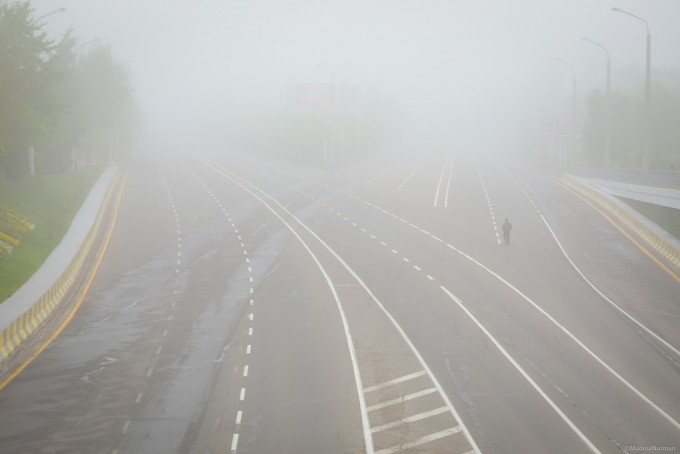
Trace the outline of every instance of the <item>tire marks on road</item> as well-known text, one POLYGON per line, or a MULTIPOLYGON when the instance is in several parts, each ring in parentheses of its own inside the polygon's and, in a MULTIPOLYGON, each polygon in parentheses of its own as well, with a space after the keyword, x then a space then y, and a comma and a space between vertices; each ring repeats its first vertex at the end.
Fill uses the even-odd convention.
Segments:
MULTIPOLYGON (((231 440, 229 446, 230 452, 237 452, 239 443, 241 425, 243 418, 244 410, 243 406, 246 399, 247 380, 250 370, 250 366, 249 362, 252 351, 252 344, 255 298, 255 290, 253 286, 254 279, 253 270, 245 241, 236 224, 218 196, 214 193, 210 187, 182 162, 180 161, 181 166, 192 176, 213 200, 223 214, 227 222, 232 228, 233 236, 239 243, 243 257, 244 263, 248 271, 248 281, 250 285, 247 297, 249 307, 246 318, 246 323, 248 339, 242 366, 242 373, 240 379, 242 381, 239 393, 238 402, 239 402, 234 414, 234 423, 231 440)), ((220 428, 219 418, 214 427, 220 428)))
MULTIPOLYGON (((418 447, 446 438, 448 451, 454 453, 481 452, 441 385, 402 328, 362 280, 332 248, 281 203, 247 180, 230 172, 213 162, 203 158, 197 158, 205 165, 238 185, 262 203, 296 236, 317 264, 334 296, 343 324, 354 370, 364 433, 366 452, 370 454, 398 452, 406 447, 418 447), (305 236, 310 235, 341 265, 375 303, 376 309, 384 315, 383 323, 391 326, 391 336, 401 340, 399 348, 409 352, 415 364, 419 364, 424 372, 421 379, 425 382, 416 385, 419 389, 409 392, 410 386, 400 390, 401 385, 388 389, 380 383, 371 384, 368 388, 363 388, 363 374, 359 368, 353 337, 350 333, 349 322, 345 309, 338 296, 337 288, 308 243, 300 235, 304 230, 305 236), (423 424, 427 414, 439 421, 434 432, 431 424, 423 424), (391 423, 396 429, 371 430, 391 423), (299 227, 294 229, 286 218, 294 220, 299 227), (435 410, 446 406, 447 412, 440 414, 435 410), (398 430, 404 425, 409 425, 407 430, 398 430), (365 389, 370 389, 368 396, 365 389)), ((394 384, 406 382, 398 377, 390 380, 394 384)), ((369 368, 372 364, 369 360, 365 367, 369 368)), ((377 375, 371 371, 370 378, 377 375)), ((432 452, 430 447, 425 452, 432 452)), ((352 223, 348 217, 346 222, 352 223)))

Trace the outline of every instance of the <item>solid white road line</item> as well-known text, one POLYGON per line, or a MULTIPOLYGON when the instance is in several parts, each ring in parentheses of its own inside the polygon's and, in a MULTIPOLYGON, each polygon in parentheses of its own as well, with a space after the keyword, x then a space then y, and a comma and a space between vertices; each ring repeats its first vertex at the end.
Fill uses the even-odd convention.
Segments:
POLYGON ((436 208, 438 205, 439 196, 443 179, 449 164, 450 157, 448 157, 444 167, 440 175, 436 189, 433 205, 436 208))
POLYGON ((557 327, 605 369, 609 372, 637 396, 653 408, 665 419, 673 425, 676 429, 680 429, 680 423, 667 413, 624 378, 589 348, 569 330, 561 324, 545 310, 522 292, 496 273, 470 256, 447 243, 447 246, 465 257, 484 269, 511 289, 544 316, 557 327))
MULTIPOLYGON (((446 188, 445 198, 444 203, 444 207, 447 208, 448 206, 449 195, 450 191, 450 187, 452 175, 453 164, 450 160, 449 170, 446 188)), ((448 159, 451 160, 451 158, 448 159)))
MULTIPOLYGON (((335 300, 340 316, 343 327, 352 365, 361 415, 365 446, 367 454, 374 454, 374 449, 365 402, 362 390, 363 388, 358 366, 358 362, 348 322, 342 304, 336 291, 334 283, 318 258, 296 230, 265 200, 244 184, 248 184, 278 205, 281 209, 303 226, 319 241, 327 247, 328 246, 282 205, 259 188, 243 179, 232 174, 213 162, 200 158, 200 161, 228 179, 259 201, 275 216, 279 219, 298 240, 315 262, 318 268, 324 277, 335 300), (237 178, 244 181, 242 184, 237 178)), ((251 327, 248 334, 253 334, 251 327)))
POLYGON ((414 379, 427 374, 425 371, 421 371, 410 374, 394 379, 375 385, 368 387, 364 389, 364 393, 368 393, 374 391, 390 386, 414 379))
MULTIPOLYGON (((491 274, 502 282, 514 291, 550 320, 554 324, 557 326, 593 358, 609 372, 613 375, 635 394, 658 412, 665 419, 680 430, 680 423, 673 418, 615 371, 605 362, 549 314, 519 290, 503 278, 464 252, 447 243, 447 247, 459 253, 491 274)), ((679 353, 677 349, 654 333, 617 306, 603 294, 593 285, 591 285, 596 292, 608 301, 630 319, 664 345, 674 352, 679 353)), ((557 239, 544 218, 543 221, 557 242, 557 239)), ((419 230, 427 235, 431 235, 422 229, 419 230)), ((399 220, 408 224, 404 219, 398 218, 399 220)), ((566 255, 564 249, 562 253, 566 255)), ((377 209, 381 208, 374 205, 377 209)), ((370 202, 364 202, 370 205, 370 202)), ((558 245, 562 246, 558 241, 558 245)), ((432 279, 428 274, 428 278, 432 279)))
POLYGON ((657 341, 673 352, 676 356, 676 361, 680 356, 680 351, 674 346, 661 337, 645 325, 632 316, 608 297, 593 284, 573 261, 569 256, 561 243, 557 238, 554 232, 542 214, 538 214, 557 244, 561 252, 580 277, 602 298, 609 304, 617 310, 628 319, 651 336, 657 341))
POLYGON ((399 420, 388 423, 378 426, 372 428, 372 433, 375 433, 395 428, 407 423, 415 422, 431 417, 444 413, 448 412, 448 407, 441 407, 425 412, 421 413, 411 416, 403 418, 399 420))
POLYGON ((437 388, 432 388, 405 395, 401 397, 382 402, 368 407, 367 408, 368 413, 378 410, 391 406, 395 405, 427 395, 437 392, 437 388))
POLYGON ((371 179, 367 181, 367 184, 372 184, 375 180, 388 173, 389 171, 398 166, 403 162, 404 162, 405 158, 390 166, 377 175, 371 179))
POLYGON ((244 185, 247 184, 277 205, 280 209, 293 219, 305 230, 317 240, 352 276, 360 285, 392 324, 428 375, 460 427, 475 453, 481 454, 481 451, 462 420, 442 386, 410 339, 393 316, 377 298, 368 286, 344 260, 320 237, 282 204, 253 184, 227 171, 222 167, 201 157, 202 162, 244 189, 266 206, 300 241, 317 263, 330 285, 330 290, 334 295, 340 311, 342 323, 345 329, 355 375, 355 379, 360 406, 364 410, 361 414, 367 453, 373 454, 374 450, 365 404, 356 356, 347 321, 341 304, 330 279, 316 257, 292 226, 264 200, 244 185), (244 183, 240 183, 236 178, 242 179, 244 183))
POLYGON ((397 189, 399 192, 403 187, 417 172, 431 157, 428 157, 409 174, 409 176, 401 183, 397 189))
POLYGON ((416 440, 398 445, 388 448, 377 451, 375 454, 391 454, 399 452, 413 448, 429 442, 437 440, 457 433, 461 431, 460 427, 456 427, 428 435, 420 438, 416 440))
POLYGON ((567 416, 550 398, 531 377, 512 357, 498 341, 486 328, 468 309, 459 298, 454 295, 444 286, 439 286, 465 313, 478 327, 506 358, 525 379, 549 405, 583 442, 592 452, 596 453, 600 452, 594 445, 567 416))

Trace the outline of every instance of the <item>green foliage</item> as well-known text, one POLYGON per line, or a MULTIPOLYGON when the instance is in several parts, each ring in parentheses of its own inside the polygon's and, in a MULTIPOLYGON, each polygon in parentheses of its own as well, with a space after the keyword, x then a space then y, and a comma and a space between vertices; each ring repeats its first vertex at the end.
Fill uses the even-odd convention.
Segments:
POLYGON ((22 170, 16 155, 20 150, 24 150, 30 145, 44 139, 58 118, 59 109, 53 89, 53 81, 59 77, 50 61, 55 51, 54 44, 33 20, 32 13, 28 3, 14 2, 0 6, 0 142, 4 151, 8 155, 8 162, 13 167, 19 166, 16 170, 22 170))
POLYGON ((71 29, 57 42, 47 36, 41 23, 35 21, 29 2, 13 2, 0 5, 0 177, 19 178, 28 171, 27 149, 32 146, 38 150, 36 167, 43 172, 63 171, 71 166, 71 151, 83 141, 93 142, 90 136, 103 137, 102 130, 109 130, 107 144, 124 115, 131 113, 131 89, 125 70, 114 58, 109 47, 100 46, 78 59, 78 41, 71 29))
MULTIPOLYGON (((642 158, 645 106, 644 92, 634 96, 621 91, 611 91, 611 166, 621 168, 637 169, 641 167, 642 158)), ((680 95, 680 88, 671 88, 658 84, 652 86, 651 121, 651 139, 650 168, 660 170, 680 170, 680 95)), ((587 164, 596 167, 604 166, 605 121, 606 95, 599 91, 593 91, 587 98, 588 117, 584 129, 584 142, 587 164)))
POLYGON ((0 257, 0 303, 21 286, 41 265, 61 240, 68 229, 75 214, 81 206, 92 186, 101 173, 101 169, 92 168, 75 174, 47 175, 21 179, 17 181, 0 181, 0 205, 10 206, 14 211, 19 212, 36 227, 22 238, 21 246, 14 249, 11 255, 0 257))

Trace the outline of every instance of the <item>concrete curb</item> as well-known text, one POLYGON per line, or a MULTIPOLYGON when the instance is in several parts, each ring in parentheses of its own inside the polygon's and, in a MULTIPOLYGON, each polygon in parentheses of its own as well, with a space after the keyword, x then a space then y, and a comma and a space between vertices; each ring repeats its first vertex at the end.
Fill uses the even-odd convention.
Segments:
POLYGON ((562 182, 568 187, 591 201, 611 215, 633 232, 646 244, 665 258, 676 272, 680 271, 680 242, 662 229, 644 218, 622 202, 609 195, 602 192, 582 179, 569 175, 562 175, 562 182))
POLYGON ((68 232, 64 239, 37 272, 35 276, 9 299, 0 305, 0 367, 15 353, 22 343, 26 341, 55 311, 64 301, 67 294, 82 272, 84 264, 95 243, 120 180, 120 172, 110 168, 102 176, 93 188, 72 225, 78 223, 80 229, 88 233, 84 236, 77 232, 68 232), (37 290, 43 293, 38 297, 30 296, 40 284, 32 285, 34 280, 42 281, 43 289, 37 290), (54 267, 61 264, 61 268, 55 277, 54 267), (74 244, 74 241, 80 242, 79 246, 74 244))

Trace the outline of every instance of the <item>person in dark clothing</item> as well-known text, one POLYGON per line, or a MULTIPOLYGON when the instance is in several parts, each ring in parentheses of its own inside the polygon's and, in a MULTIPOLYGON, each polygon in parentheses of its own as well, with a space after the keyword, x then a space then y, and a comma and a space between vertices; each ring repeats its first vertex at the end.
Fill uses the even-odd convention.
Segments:
POLYGON ((512 229, 512 225, 507 218, 506 218, 502 226, 504 238, 507 246, 508 245, 509 246, 510 237, 510 233, 512 229))

